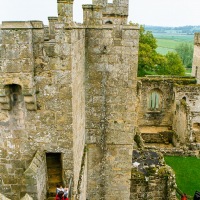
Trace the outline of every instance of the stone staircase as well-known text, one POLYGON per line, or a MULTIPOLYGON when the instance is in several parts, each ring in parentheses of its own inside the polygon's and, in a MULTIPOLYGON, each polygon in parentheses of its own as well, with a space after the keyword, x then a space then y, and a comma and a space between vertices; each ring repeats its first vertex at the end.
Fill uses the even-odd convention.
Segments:
POLYGON ((173 133, 173 131, 168 127, 143 127, 141 130, 141 136, 144 142, 145 143, 149 144, 150 143, 165 144, 169 144, 172 143, 173 133))
POLYGON ((62 185, 62 170, 61 159, 61 155, 57 153, 49 153, 46 158, 47 162, 47 166, 48 182, 47 199, 50 200, 54 200, 56 195, 56 186, 58 185, 62 185))

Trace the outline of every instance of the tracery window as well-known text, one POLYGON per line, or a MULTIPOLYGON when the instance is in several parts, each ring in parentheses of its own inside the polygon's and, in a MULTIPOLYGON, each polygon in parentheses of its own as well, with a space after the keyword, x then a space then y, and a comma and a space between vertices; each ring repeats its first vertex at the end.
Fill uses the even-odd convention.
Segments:
POLYGON ((148 109, 152 111, 157 111, 161 110, 162 100, 162 94, 160 90, 156 89, 155 89, 151 91, 148 98, 148 109))

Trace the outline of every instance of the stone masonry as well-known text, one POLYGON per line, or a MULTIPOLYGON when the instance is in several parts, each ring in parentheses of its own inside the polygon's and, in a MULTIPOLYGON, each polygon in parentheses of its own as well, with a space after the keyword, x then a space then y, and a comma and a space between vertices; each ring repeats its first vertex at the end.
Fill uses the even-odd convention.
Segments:
MULTIPOLYGON (((139 26, 128 25, 128 0, 113 0, 112 4, 105 0, 93 0, 93 5, 83 5, 83 24, 78 24, 73 21, 73 0, 57 0, 58 16, 49 18, 49 27, 45 26, 41 21, 12 22, 2 22, 0 29, 0 187, 0 198, 17 200, 24 199, 43 200, 50 199, 51 187, 55 192, 56 183, 61 183, 70 187, 71 199, 88 200, 100 200, 157 199, 170 200, 175 199, 175 181, 173 172, 163 162, 152 171, 147 180, 145 174, 135 169, 133 165, 134 152, 151 151, 144 145, 153 143, 158 144, 163 143, 167 145, 171 144, 175 148, 189 148, 191 154, 200 148, 200 100, 198 78, 198 35, 196 40, 194 64, 197 70, 196 77, 151 77, 137 78, 139 31, 139 26), (50 166, 47 166, 47 160, 52 154, 58 156, 60 173, 54 180, 52 186, 50 170, 54 163, 49 159, 50 166), (159 191, 155 190, 159 184, 159 191)), ((152 165, 144 166, 144 170, 153 170, 152 165)), ((160 155, 160 149, 156 149, 156 154, 160 155)))

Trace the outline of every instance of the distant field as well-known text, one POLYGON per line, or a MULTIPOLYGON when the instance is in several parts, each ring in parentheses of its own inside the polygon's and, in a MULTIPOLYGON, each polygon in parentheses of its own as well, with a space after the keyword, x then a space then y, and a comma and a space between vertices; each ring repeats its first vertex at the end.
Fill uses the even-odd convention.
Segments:
POLYGON ((162 54, 166 54, 169 51, 175 51, 176 46, 177 46, 181 43, 186 42, 192 44, 193 44, 194 40, 194 35, 188 35, 174 34, 170 34, 162 33, 164 34, 158 33, 153 33, 154 36, 157 40, 157 46, 158 44, 157 52, 162 54))

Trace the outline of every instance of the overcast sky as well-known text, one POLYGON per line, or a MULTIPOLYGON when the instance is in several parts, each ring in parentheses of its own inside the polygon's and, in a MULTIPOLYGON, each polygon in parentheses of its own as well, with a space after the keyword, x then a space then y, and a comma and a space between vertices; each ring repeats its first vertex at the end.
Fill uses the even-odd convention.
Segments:
MULTIPOLYGON (((130 7, 129 8, 129 21, 136 23, 148 25, 171 26, 194 25, 200 25, 200 0, 129 0, 130 7)), ((48 16, 57 16, 57 0, 0 0, 0 21, 19 21, 36 20, 40 20, 47 24, 48 24, 47 20, 48 16)), ((82 4, 90 4, 93 0, 74 0, 74 20, 78 22, 82 22, 82 4)))

